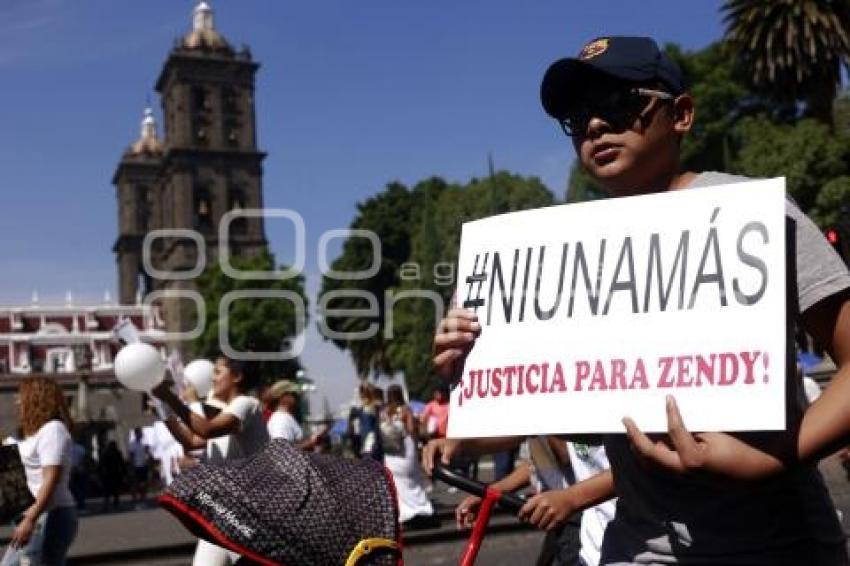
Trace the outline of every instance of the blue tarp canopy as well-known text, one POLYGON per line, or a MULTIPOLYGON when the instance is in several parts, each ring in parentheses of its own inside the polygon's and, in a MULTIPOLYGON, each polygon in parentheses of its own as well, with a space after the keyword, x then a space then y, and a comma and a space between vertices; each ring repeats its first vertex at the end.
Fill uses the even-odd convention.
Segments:
POLYGON ((800 364, 804 373, 809 371, 820 364, 823 359, 810 352, 801 352, 797 354, 797 359, 800 364))

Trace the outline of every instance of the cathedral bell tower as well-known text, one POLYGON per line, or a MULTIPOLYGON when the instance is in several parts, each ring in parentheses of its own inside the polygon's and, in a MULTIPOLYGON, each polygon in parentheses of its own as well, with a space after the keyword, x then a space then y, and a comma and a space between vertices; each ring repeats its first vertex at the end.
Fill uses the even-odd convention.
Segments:
MULTIPOLYGON (((201 235, 205 243, 207 267, 218 260, 220 246, 229 246, 230 256, 251 256, 257 254, 267 245, 262 218, 241 217, 231 222, 227 242, 218 241, 220 221, 225 214, 234 210, 262 208, 262 164, 265 154, 257 149, 255 106, 255 74, 259 67, 246 46, 236 51, 215 27, 213 9, 205 2, 200 2, 193 11, 191 32, 176 40, 154 86, 160 96, 164 126, 164 140, 142 144, 143 140, 156 139, 155 123, 151 139, 143 126, 143 136, 122 158, 113 180, 118 189, 120 231, 114 250, 117 254, 122 302, 132 302, 137 291, 194 289, 193 282, 151 279, 142 269, 141 246, 146 232, 159 229, 191 230, 201 235), (140 144, 145 146, 139 154, 134 149, 140 144)), ((151 262, 157 271, 188 271, 198 264, 198 245, 188 238, 164 237, 153 241, 151 262)), ((194 317, 183 301, 165 301, 164 306, 167 330, 180 333, 192 327, 194 317)))
POLYGON ((157 227, 160 215, 159 180, 163 154, 163 146, 157 136, 157 126, 151 109, 146 107, 139 137, 124 153, 115 172, 112 182, 117 188, 119 216, 118 222, 119 234, 112 250, 117 254, 119 277, 119 299, 122 304, 134 303, 138 294, 152 291, 152 280, 145 273, 142 260, 142 247, 144 236, 149 230, 157 227))
MULTIPOLYGON (((254 96, 256 71, 259 67, 247 49, 236 52, 215 28, 212 10, 206 2, 200 2, 194 10, 192 31, 178 42, 165 61, 155 87, 160 94, 164 121, 166 148, 162 166, 163 200, 170 204, 170 218, 163 219, 165 227, 193 229, 203 235, 206 242, 208 262, 216 261, 218 245, 230 245, 232 255, 253 255, 266 245, 262 218, 243 219, 230 226, 231 242, 218 242, 219 222, 224 214, 232 209, 262 208, 262 164, 265 154, 257 150, 254 96)), ((167 269, 179 269, 192 266, 196 263, 177 247, 162 260, 167 269)))

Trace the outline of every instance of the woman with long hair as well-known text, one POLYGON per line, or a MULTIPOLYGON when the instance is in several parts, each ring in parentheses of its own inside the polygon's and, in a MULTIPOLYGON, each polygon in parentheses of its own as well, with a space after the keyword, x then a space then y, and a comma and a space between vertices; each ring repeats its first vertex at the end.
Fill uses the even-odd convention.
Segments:
POLYGON ((416 420, 406 402, 402 388, 394 383, 387 388, 387 402, 380 426, 385 465, 393 475, 399 506, 399 520, 403 523, 416 519, 425 521, 433 515, 433 507, 427 494, 418 459, 416 420))
MULTIPOLYGON (((227 437, 226 452, 214 460, 223 461, 247 457, 262 449, 270 441, 259 400, 247 394, 254 387, 253 376, 239 361, 221 355, 216 358, 213 380, 213 396, 223 404, 221 411, 209 418, 191 410, 173 391, 170 382, 164 382, 152 391, 167 406, 170 413, 165 423, 172 435, 188 450, 206 449, 208 441, 219 438, 227 437)), ((238 557, 233 553, 201 540, 192 563, 198 566, 223 566, 236 561, 238 557)))
POLYGON ((77 524, 75 501, 69 487, 72 454, 71 421, 61 388, 54 380, 46 377, 28 377, 21 380, 19 388, 18 411, 22 434, 18 447, 25 470, 28 486, 36 501, 18 518, 8 549, 2 560, 2 566, 17 566, 21 564, 43 564, 47 566, 64 565, 67 552, 76 536, 77 524))

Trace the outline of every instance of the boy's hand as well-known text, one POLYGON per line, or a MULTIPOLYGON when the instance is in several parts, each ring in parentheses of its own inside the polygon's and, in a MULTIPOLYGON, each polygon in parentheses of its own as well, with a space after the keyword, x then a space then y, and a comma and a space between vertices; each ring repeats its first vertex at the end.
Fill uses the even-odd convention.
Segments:
POLYGON ((422 450, 422 468, 428 476, 432 475, 435 463, 438 457, 441 456, 441 461, 444 465, 448 465, 453 457, 460 452, 460 441, 456 439, 439 438, 429 441, 422 450))
POLYGON ((689 473, 701 471, 711 472, 742 480, 756 480, 782 471, 785 467, 781 460, 751 446, 729 434, 714 432, 692 434, 686 429, 676 403, 672 396, 668 396, 666 406, 668 422, 668 435, 672 448, 662 441, 654 442, 636 427, 634 422, 628 417, 623 419, 632 448, 639 457, 650 463, 678 473, 689 473))
POLYGON ((549 530, 563 523, 575 510, 575 506, 572 502, 568 489, 553 490, 540 493, 530 498, 519 511, 518 517, 540 529, 549 530))
POLYGON ((455 512, 456 522, 458 529, 463 529, 470 528, 474 522, 481 502, 481 498, 477 496, 471 495, 467 497, 456 507, 455 512))
POLYGON ((481 331, 481 327, 475 314, 465 309, 451 309, 440 323, 436 332, 433 343, 433 363, 438 374, 447 380, 454 381, 459 377, 465 359, 481 331))

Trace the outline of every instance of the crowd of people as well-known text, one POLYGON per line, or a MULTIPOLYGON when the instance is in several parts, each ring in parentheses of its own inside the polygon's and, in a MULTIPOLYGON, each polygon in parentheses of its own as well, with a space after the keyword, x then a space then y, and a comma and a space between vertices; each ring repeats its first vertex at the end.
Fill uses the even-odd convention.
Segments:
MULTIPOLYGON (((788 430, 772 433, 689 433, 673 398, 667 398, 668 435, 650 438, 625 417, 623 433, 586 437, 549 436, 467 439, 446 439, 449 410, 447 389, 440 387, 417 419, 398 384, 384 390, 363 382, 348 421, 350 447, 356 456, 380 461, 393 473, 402 523, 434 514, 420 466, 429 472, 437 460, 469 471, 469 463, 485 452, 510 455, 524 444, 520 465, 496 481, 506 492, 534 486, 518 516, 548 533, 538 563, 542 565, 711 564, 850 565, 840 522, 816 467, 817 459, 846 444, 850 426, 846 402, 850 390, 850 273, 812 222, 789 200, 786 206, 792 240, 788 260, 795 274, 788 306, 805 332, 825 347, 839 368, 830 387, 809 405, 803 401, 803 382, 790 366, 784 375, 794 394, 788 396, 788 430)), ((578 56, 557 61, 546 72, 541 89, 543 107, 571 139, 582 169, 615 197, 735 183, 746 179, 718 172, 695 173, 680 167, 681 140, 694 124, 695 108, 679 69, 649 37, 607 37, 589 42, 578 56)), ((309 451, 323 446, 323 433, 306 437, 296 417, 300 391, 292 382, 277 382, 265 392, 266 406, 251 394, 257 377, 239 362, 222 356, 217 359, 210 398, 199 400, 189 386, 180 394, 166 381, 152 391, 164 408, 163 427, 183 452, 176 462, 229 462, 263 451, 271 438, 283 439, 309 451)), ((70 488, 73 463, 72 428, 60 387, 49 378, 23 378, 20 390, 20 453, 35 502, 20 516, 1 566, 21 565, 25 556, 35 563, 61 564, 77 530, 76 505, 70 488)), ((464 361, 483 329, 473 312, 454 308, 440 324, 434 339, 434 367, 447 383, 456 382, 464 361)), ((128 456, 136 485, 146 486, 148 464, 154 455, 137 430, 128 456)), ((237 558, 233 553, 201 540, 194 559, 197 565, 229 564, 237 558)), ((481 501, 469 496, 458 505, 455 515, 460 526, 469 525, 481 501)), ((119 473, 122 456, 113 443, 103 451, 104 469, 119 473)), ((117 486, 110 483, 103 496, 114 501, 117 486)), ((180 464, 166 467, 169 473, 180 471, 180 464)), ((134 495, 144 499, 144 487, 134 495)))
POLYGON ((357 457, 374 459, 383 463, 392 474, 398 497, 400 522, 407 527, 430 524, 435 511, 428 495, 430 490, 422 473, 419 460, 419 450, 425 441, 445 435, 448 415, 448 397, 444 387, 435 392, 434 398, 417 418, 408 404, 403 388, 397 384, 388 385, 386 391, 365 381, 358 388, 359 403, 354 404, 349 413, 346 437, 350 451, 357 457))
MULTIPOLYGON (((305 436, 302 421, 302 387, 292 380, 280 380, 258 391, 257 377, 239 362, 222 356, 216 359, 211 392, 202 400, 188 382, 178 392, 170 378, 151 392, 161 402, 165 412, 150 425, 131 430, 123 451, 113 433, 101 438, 102 448, 85 447, 77 440, 60 384, 48 377, 23 378, 19 389, 21 429, 4 440, 4 444, 17 443, 36 504, 16 521, 15 534, 3 558, 2 566, 61 563, 76 533, 78 511, 93 511, 91 497, 102 496, 101 511, 136 508, 150 503, 149 498, 168 486, 180 472, 204 462, 223 463, 250 456, 263 448, 272 439, 283 439, 306 451, 329 451, 327 427, 305 436)), ((399 385, 391 385, 386 392, 366 382, 359 387, 359 398, 350 414, 349 447, 356 457, 379 459, 391 473, 396 484, 401 521, 408 526, 434 515, 419 462, 419 451, 424 441, 446 434, 448 393, 442 387, 420 418, 414 416, 399 385)), ((233 564, 238 555, 200 539, 193 563, 199 565, 233 564)))

